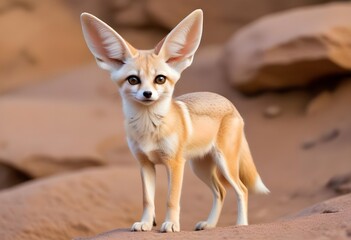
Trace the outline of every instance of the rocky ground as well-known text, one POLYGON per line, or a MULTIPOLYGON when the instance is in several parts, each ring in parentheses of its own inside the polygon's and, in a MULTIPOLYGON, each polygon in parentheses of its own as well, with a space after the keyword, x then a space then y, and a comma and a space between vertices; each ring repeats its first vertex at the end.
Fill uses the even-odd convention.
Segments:
MULTIPOLYGON (((199 232, 183 232, 175 234, 169 234, 166 239, 259 239, 287 239, 291 240, 300 239, 330 239, 345 240, 351 238, 350 213, 350 195, 333 199, 315 205, 301 212, 292 218, 285 220, 274 221, 273 223, 260 224, 252 225, 248 227, 225 227, 199 232)), ((77 240, 97 240, 120 239, 164 239, 164 235, 156 232, 144 233, 132 233, 125 229, 118 229, 90 238, 77 238, 77 240)))
MULTIPOLYGON (((334 20, 347 18, 339 8, 348 9, 351 5, 344 3, 281 13, 260 19, 239 31, 225 44, 211 46, 205 43, 200 49, 191 68, 185 71, 176 89, 176 95, 196 91, 212 91, 224 95, 234 103, 245 120, 247 137, 258 169, 265 183, 272 191, 268 196, 250 195, 249 217, 251 225, 247 227, 235 227, 236 207, 234 192, 229 191, 218 227, 213 230, 198 232, 191 231, 197 221, 205 219, 211 206, 211 192, 191 172, 190 167, 186 167, 182 198, 181 233, 166 235, 171 239, 351 239, 351 172, 350 168, 351 116, 349 109, 351 98, 351 82, 349 76, 351 57, 348 41, 349 25, 343 21, 334 20), (264 34, 278 18, 292 17, 300 11, 305 19, 322 25, 318 18, 325 20, 330 16, 335 19, 312 33, 306 30, 315 28, 309 25, 304 26, 306 32, 302 32, 297 21, 291 21, 288 41, 283 41, 279 32, 269 31, 269 35, 264 34), (244 67, 240 75, 233 75, 232 70, 238 62, 234 52, 247 49, 257 51, 263 55, 240 52, 240 66, 244 67), (294 66, 303 66, 300 71, 294 76, 294 66), (313 54, 313 59, 306 52, 309 48, 313 54), (251 44, 257 40, 263 45, 251 44), (236 89, 238 80, 240 92, 236 89)), ((164 239, 165 235, 157 232, 165 214, 165 201, 167 190, 166 174, 161 166, 157 168, 157 227, 151 233, 132 233, 128 230, 132 223, 139 220, 142 211, 141 188, 138 165, 132 158, 125 141, 120 98, 107 73, 100 70, 93 62, 81 38, 72 36, 77 45, 77 63, 62 61, 47 72, 41 64, 30 67, 13 64, 21 70, 17 75, 13 72, 10 79, 18 79, 17 83, 8 88, 8 81, 0 81, 0 112, 0 235, 2 240, 93 239, 164 239)), ((19 14, 28 17, 27 9, 31 1, 18 1, 20 8, 6 6, 14 12, 5 16, 0 5, 0 18, 7 17, 15 18, 19 14)), ((72 13, 66 14, 68 20, 76 23, 72 34, 80 35, 78 22, 70 18, 77 9, 71 7, 72 13)), ((42 52, 48 60, 53 56, 43 46, 42 52)), ((152 6, 162 7, 154 1, 146 1, 152 6)), ((93 4, 86 9, 98 9, 93 4)), ((63 43, 71 41, 64 38, 63 43)))

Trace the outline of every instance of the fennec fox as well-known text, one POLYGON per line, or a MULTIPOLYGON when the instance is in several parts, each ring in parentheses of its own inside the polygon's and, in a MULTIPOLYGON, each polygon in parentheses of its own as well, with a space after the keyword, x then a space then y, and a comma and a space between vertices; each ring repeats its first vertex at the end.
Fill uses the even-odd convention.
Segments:
POLYGON ((247 209, 248 197, 248 190, 264 193, 269 192, 261 180, 253 161, 250 152, 244 133, 244 122, 237 110, 229 100, 217 94, 206 92, 190 93, 173 99, 172 95, 176 84, 183 70, 191 64, 195 53, 199 45, 202 33, 203 14, 201 10, 196 10, 180 22, 153 50, 138 50, 133 47, 109 26, 97 18, 87 13, 80 15, 84 37, 89 48, 101 68, 110 71, 112 80, 117 84, 122 99, 128 145, 131 151, 140 164, 143 192, 143 213, 141 221, 133 224, 131 231, 150 231, 155 223, 155 208, 154 204, 155 186, 155 164, 162 164, 166 167, 169 185, 166 218, 160 229, 161 232, 180 232, 179 216, 180 210, 180 200, 185 160, 189 160, 193 171, 213 191, 213 206, 207 220, 196 224, 195 229, 200 230, 212 228, 216 226, 222 207, 226 191, 224 186, 231 186, 235 191, 237 197, 238 207, 237 225, 248 225, 247 209))

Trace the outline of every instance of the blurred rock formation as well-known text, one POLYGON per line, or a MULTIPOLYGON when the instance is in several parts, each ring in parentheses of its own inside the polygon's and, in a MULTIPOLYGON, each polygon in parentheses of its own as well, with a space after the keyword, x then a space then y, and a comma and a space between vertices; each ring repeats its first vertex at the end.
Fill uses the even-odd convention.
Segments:
POLYGON ((351 3, 334 3, 324 5, 301 8, 266 16, 244 27, 234 34, 227 46, 223 57, 226 62, 226 69, 231 83, 238 89, 246 93, 252 93, 264 90, 276 90, 309 85, 312 82, 327 78, 331 81, 336 77, 351 74, 351 3))

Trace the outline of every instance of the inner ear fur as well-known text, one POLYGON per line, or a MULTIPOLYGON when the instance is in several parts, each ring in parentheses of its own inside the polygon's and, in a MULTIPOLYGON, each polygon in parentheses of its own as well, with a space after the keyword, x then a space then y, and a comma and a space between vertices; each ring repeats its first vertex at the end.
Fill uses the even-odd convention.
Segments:
POLYGON ((155 50, 155 54, 159 55, 163 57, 167 63, 174 66, 178 71, 182 71, 191 64, 194 55, 199 46, 201 40, 203 25, 203 11, 199 9, 194 11, 184 19, 163 39, 156 45, 155 50))
POLYGON ((115 31, 109 26, 105 23, 96 17, 88 13, 83 13, 81 16, 81 21, 83 34, 88 47, 96 59, 99 66, 105 69, 111 70, 109 68, 123 64, 127 58, 132 57, 136 54, 137 50, 133 47, 126 41, 115 31))

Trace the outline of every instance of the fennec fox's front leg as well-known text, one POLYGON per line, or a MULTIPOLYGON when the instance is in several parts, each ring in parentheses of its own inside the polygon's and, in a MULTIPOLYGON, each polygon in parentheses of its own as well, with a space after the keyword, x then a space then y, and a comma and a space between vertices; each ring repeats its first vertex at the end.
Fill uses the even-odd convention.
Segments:
POLYGON ((156 226, 155 217, 155 206, 154 202, 155 194, 155 190, 156 176, 155 165, 151 162, 142 154, 137 154, 137 158, 139 161, 141 168, 142 187, 143 191, 143 214, 140 222, 135 222, 131 228, 132 231, 150 231, 155 224, 156 226))
POLYGON ((170 160, 173 162, 165 163, 168 177, 168 193, 167 206, 166 217, 165 221, 162 225, 160 231, 163 232, 179 232, 180 230, 179 215, 180 217, 180 200, 182 184, 183 180, 184 168, 185 161, 182 157, 175 160, 170 160))

